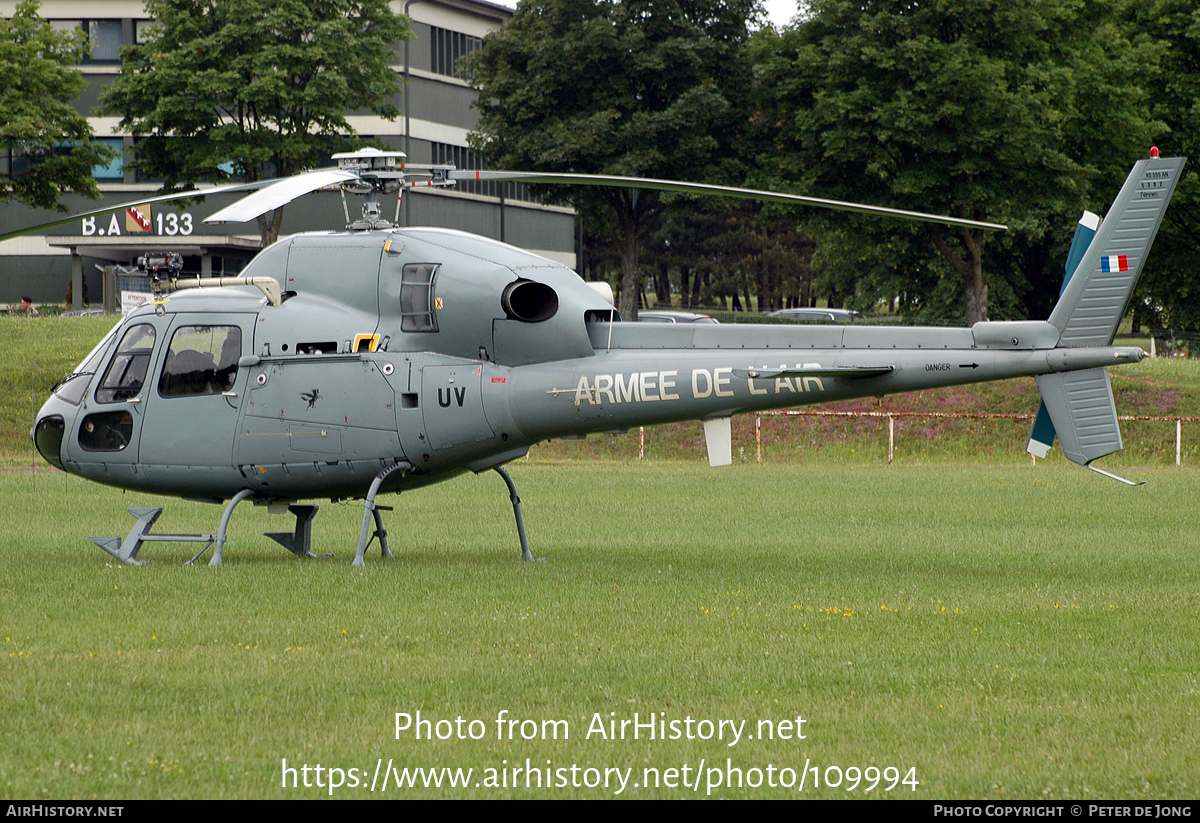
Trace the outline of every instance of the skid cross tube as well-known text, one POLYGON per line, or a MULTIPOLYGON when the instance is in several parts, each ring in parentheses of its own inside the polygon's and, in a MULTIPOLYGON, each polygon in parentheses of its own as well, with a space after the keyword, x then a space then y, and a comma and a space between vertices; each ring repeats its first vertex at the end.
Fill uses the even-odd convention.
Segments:
POLYGON ((353 565, 364 566, 366 550, 372 538, 379 537, 382 557, 389 558, 393 556, 387 542, 387 532, 383 525, 382 517, 375 503, 375 498, 384 480, 392 473, 398 470, 410 470, 414 467, 408 461, 400 460, 380 472, 374 479, 363 504, 364 512, 359 542, 353 565), (368 532, 373 518, 376 528, 374 533, 368 532))
POLYGON ((529 561, 534 560, 529 547, 519 496, 512 478, 502 466, 497 466, 493 469, 504 479, 509 491, 517 526, 521 546, 522 560, 529 561))
POLYGON ((218 566, 222 564, 223 548, 226 542, 228 525, 234 509, 242 501, 256 493, 247 489, 237 493, 224 509, 217 534, 151 534, 150 530, 162 512, 162 507, 142 508, 135 507, 128 510, 138 520, 126 538, 88 538, 123 563, 142 564, 136 556, 145 542, 201 542, 205 544, 185 565, 190 565, 215 544, 214 554, 209 566, 218 566))
POLYGON ((255 492, 250 489, 243 489, 236 494, 226 506, 221 519, 213 556, 209 563, 210 567, 222 565, 223 550, 227 537, 227 528, 234 510, 239 503, 248 498, 254 496, 255 492))

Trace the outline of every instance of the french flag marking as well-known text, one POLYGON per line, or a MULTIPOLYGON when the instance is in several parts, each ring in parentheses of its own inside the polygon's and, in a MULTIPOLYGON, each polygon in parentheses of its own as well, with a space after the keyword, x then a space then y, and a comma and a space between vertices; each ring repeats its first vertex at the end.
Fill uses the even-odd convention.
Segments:
POLYGON ((1113 255, 1111 256, 1103 256, 1101 259, 1102 272, 1121 272, 1128 271, 1128 257, 1125 255, 1113 255))

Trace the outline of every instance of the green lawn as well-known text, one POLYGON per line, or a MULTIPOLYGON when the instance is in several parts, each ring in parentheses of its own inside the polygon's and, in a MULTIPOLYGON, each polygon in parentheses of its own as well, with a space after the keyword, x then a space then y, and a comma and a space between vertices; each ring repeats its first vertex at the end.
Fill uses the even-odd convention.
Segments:
MULTIPOLYGON (((646 459, 638 462, 638 432, 540 445, 513 466, 538 564, 521 564, 505 486, 492 472, 383 501, 397 559, 351 568, 362 507, 325 504, 314 523, 314 548, 335 558, 299 561, 261 534, 290 529, 289 521, 245 504, 234 516, 224 568, 184 567, 194 544, 149 544, 144 567, 123 567, 84 538, 125 534, 133 523, 126 506, 165 505, 157 532, 215 532, 219 508, 105 489, 36 465, 28 439, 32 409, 113 324, 113 318, 0 318, 0 498, 6 502, 0 540, 1 731, 0 796, 7 798, 324 797, 334 767, 337 796, 368 797, 388 765, 419 784, 391 795, 448 797, 633 797, 773 797, 808 796, 959 798, 1192 798, 1200 794, 1194 754, 1200 742, 1200 589, 1197 578, 1200 428, 1185 422, 1183 470, 1175 470, 1173 423, 1125 422, 1126 451, 1101 461, 1105 468, 1148 483, 1132 490, 1065 463, 1056 453, 1032 467, 1023 450, 1029 424, 1005 420, 897 420, 895 464, 886 466, 886 421, 763 417, 763 466, 755 463, 754 417, 735 418, 733 468, 707 469, 699 423, 646 429, 646 459), (678 739, 604 739, 594 724, 634 720, 682 729, 678 739), (474 769, 463 787, 424 788, 412 768, 474 769), (419 713, 436 740, 396 731, 396 715, 419 713), (520 722, 498 740, 499 715, 520 722)), ((1111 372, 1120 414, 1200 417, 1200 363, 1156 359, 1111 372)), ((845 410, 1034 412, 1037 387, 1026 380, 842 404, 845 410)))
POLYGON ((627 777, 621 797, 702 797, 719 774, 718 797, 791 797, 798 789, 766 785, 809 769, 803 796, 958 798, 1194 798, 1200 791, 1194 756, 1200 742, 1200 588, 1197 584, 1200 472, 1162 468, 1129 470, 1148 484, 1135 490, 1063 465, 776 463, 716 469, 675 461, 518 462, 514 467, 538 564, 521 563, 504 484, 490 472, 385 500, 396 559, 356 569, 350 565, 362 509, 326 503, 314 523, 314 548, 337 556, 301 562, 260 534, 289 524, 249 505, 237 510, 223 568, 184 567, 191 545, 150 544, 142 567, 122 567, 84 538, 128 531, 127 505, 166 505, 158 531, 214 531, 219 508, 122 493, 50 471, 0 471, 6 513, 0 555, 0 635, 3 639, 0 795, 9 798, 324 797, 328 788, 282 788, 283 765, 342 769, 339 797, 366 797, 376 768, 474 768, 466 788, 388 789, 391 795, 447 797, 609 797, 627 777), (740 740, 669 739, 607 740, 587 733, 593 722, 630 720, 745 721, 740 740), (424 720, 476 721, 481 740, 397 738, 395 714, 419 712, 424 720), (824 787, 824 781, 871 768, 896 777, 892 791, 824 787), (555 786, 488 786, 486 769, 525 768, 526 760, 555 786), (806 738, 790 739, 758 739, 759 721, 796 721, 806 738), (535 739, 497 740, 496 718, 524 720, 535 739), (539 739, 551 720, 565 720, 569 739, 539 739), (726 788, 727 769, 742 769, 742 787, 726 788), (571 786, 602 778, 607 768, 611 786, 571 786))

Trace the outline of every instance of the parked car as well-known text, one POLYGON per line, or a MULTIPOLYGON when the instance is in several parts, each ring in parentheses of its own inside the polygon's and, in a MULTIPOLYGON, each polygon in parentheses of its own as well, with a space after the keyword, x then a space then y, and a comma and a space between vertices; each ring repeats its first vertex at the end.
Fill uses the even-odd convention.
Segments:
POLYGON ((768 313, 768 317, 814 323, 852 324, 863 317, 862 312, 832 308, 789 308, 768 313))
POLYGON ((641 322, 668 323, 700 323, 715 324, 720 321, 707 315, 696 313, 677 311, 639 311, 637 320, 641 322))

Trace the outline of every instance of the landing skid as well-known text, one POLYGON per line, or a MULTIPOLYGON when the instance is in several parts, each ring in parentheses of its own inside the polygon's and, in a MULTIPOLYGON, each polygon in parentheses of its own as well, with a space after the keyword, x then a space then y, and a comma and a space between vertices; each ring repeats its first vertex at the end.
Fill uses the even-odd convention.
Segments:
POLYGON ((142 565, 145 561, 136 557, 145 542, 203 542, 206 544, 196 556, 197 558, 219 538, 224 543, 224 528, 226 521, 222 521, 222 530, 219 535, 207 534, 190 535, 186 534, 151 534, 150 530, 163 511, 161 507, 130 507, 127 511, 137 519, 135 524, 125 539, 118 537, 89 537, 88 539, 122 562, 133 565, 142 565))
MULTIPOLYGON (((164 510, 160 507, 128 508, 129 513, 137 519, 127 537, 92 537, 88 539, 122 562, 135 565, 145 563, 136 556, 146 542, 199 542, 205 544, 185 565, 191 565, 211 547, 215 547, 209 566, 222 566, 229 522, 235 508, 243 501, 254 496, 254 490, 244 489, 236 494, 225 506, 217 534, 152 534, 151 529, 164 510)), ((406 461, 398 461, 376 475, 364 501, 364 510, 359 542, 353 565, 364 566, 367 548, 378 538, 382 558, 393 558, 381 512, 391 511, 391 507, 377 505, 375 499, 385 479, 395 471, 412 470, 412 465, 406 461)), ((317 555, 311 551, 312 521, 320 507, 315 504, 292 504, 287 510, 297 518, 293 532, 269 532, 264 534, 298 557, 329 557, 333 554, 317 555)), ((546 558, 534 558, 530 550, 519 496, 514 481, 502 465, 493 468, 502 477, 508 489, 519 536, 522 560, 544 562, 546 558)))
POLYGON ((406 461, 397 461, 380 472, 373 481, 363 504, 364 511, 358 546, 353 566, 365 566, 365 554, 368 547, 375 538, 379 539, 382 558, 393 558, 387 540, 387 534, 380 511, 391 509, 375 505, 375 498, 384 480, 395 471, 407 471, 413 468, 412 464, 406 461), (369 532, 372 519, 375 525, 375 532, 369 532))
MULTIPOLYGON (((138 565, 145 563, 136 556, 146 542, 199 542, 205 545, 184 565, 191 565, 211 547, 216 546, 209 566, 222 566, 224 547, 227 541, 228 526, 234 510, 238 504, 254 495, 253 490, 242 490, 231 499, 224 509, 217 534, 153 534, 151 529, 164 510, 160 507, 132 507, 127 510, 137 519, 127 537, 93 537, 87 538, 123 563, 138 565)), ((311 523, 318 510, 318 505, 294 504, 288 510, 297 517, 294 532, 265 533, 299 557, 319 557, 311 551, 311 523)))

